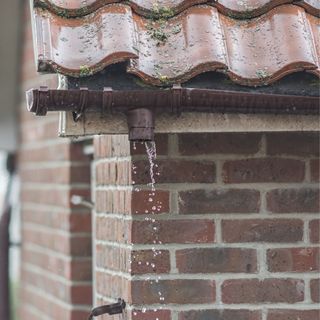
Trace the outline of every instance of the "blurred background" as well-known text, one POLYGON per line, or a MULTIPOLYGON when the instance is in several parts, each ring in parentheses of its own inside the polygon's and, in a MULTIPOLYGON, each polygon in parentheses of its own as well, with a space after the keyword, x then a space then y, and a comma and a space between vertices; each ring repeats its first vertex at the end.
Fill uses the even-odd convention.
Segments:
POLYGON ((57 89, 58 80, 56 75, 39 75, 36 71, 29 0, 3 0, 0 12, 0 196, 0 320, 10 320, 87 319, 92 303, 91 211, 73 207, 69 199, 73 189, 82 194, 90 195, 90 157, 83 154, 83 142, 58 137, 59 113, 51 113, 44 117, 36 117, 26 110, 25 92, 29 89, 44 86, 57 89), (81 238, 79 250, 76 248, 81 238), (75 259, 81 262, 75 264, 75 259))
POLYGON ((20 101, 21 83, 20 79, 22 49, 23 9, 24 2, 20 0, 5 0, 0 11, 0 37, 1 41, 0 50, 0 158, 0 213, 1 217, 0 226, 0 246, 1 250, 0 255, 0 319, 3 320, 8 317, 10 304, 11 306, 11 319, 17 319, 15 312, 16 308, 14 304, 17 303, 17 288, 19 281, 19 265, 20 257, 19 253, 20 237, 20 214, 18 206, 19 182, 14 173, 15 154, 18 146, 18 109, 20 101))

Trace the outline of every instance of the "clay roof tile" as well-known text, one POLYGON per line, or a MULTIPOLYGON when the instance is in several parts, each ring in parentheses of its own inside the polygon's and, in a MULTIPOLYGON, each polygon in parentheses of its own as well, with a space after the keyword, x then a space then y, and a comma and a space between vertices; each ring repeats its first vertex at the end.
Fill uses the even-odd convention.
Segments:
POLYGON ((263 85, 272 83, 288 74, 300 71, 307 71, 319 75, 320 46, 319 1, 315 0, 294 1, 278 0, 252 0, 234 1, 228 0, 208 1, 162 0, 157 2, 144 0, 132 0, 125 3, 114 3, 121 1, 103 0, 72 1, 62 0, 34 0, 35 33, 37 46, 36 55, 39 71, 56 72, 76 77, 91 75, 109 65, 128 60, 128 72, 135 74, 149 84, 160 85, 185 81, 203 72, 214 71, 225 73, 235 82, 244 85, 263 85))

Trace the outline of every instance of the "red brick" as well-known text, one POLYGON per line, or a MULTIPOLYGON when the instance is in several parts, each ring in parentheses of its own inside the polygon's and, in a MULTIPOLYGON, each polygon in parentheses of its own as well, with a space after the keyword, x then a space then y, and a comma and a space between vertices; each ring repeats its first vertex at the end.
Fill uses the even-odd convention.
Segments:
POLYGON ((130 144, 127 135, 101 135, 103 136, 98 136, 94 138, 94 154, 96 159, 102 158, 121 157, 125 157, 130 156, 130 144))
POLYGON ((46 294, 71 304, 73 303, 78 304, 91 302, 92 298, 92 288, 91 283, 72 284, 71 286, 65 281, 58 279, 52 279, 49 275, 40 274, 37 272, 24 269, 23 271, 24 281, 35 288, 39 291, 46 292, 46 294))
POLYGON ((74 258, 70 262, 67 257, 56 256, 49 252, 39 252, 24 248, 22 252, 22 261, 31 265, 34 265, 43 270, 60 276, 61 277, 75 281, 88 281, 92 280, 92 263, 91 259, 74 258))
POLYGON ((314 133, 302 132, 296 132, 288 133, 282 132, 280 133, 269 133, 266 135, 267 143, 267 153, 273 155, 282 155, 307 156, 319 156, 319 134, 315 132, 314 133))
POLYGON ((154 222, 144 221, 133 221, 132 228, 132 243, 148 244, 152 244, 155 240, 159 243, 210 243, 214 242, 215 236, 215 229, 214 222, 209 220, 199 220, 159 220, 154 222), (156 227, 156 230, 152 229, 156 227))
POLYGON ((96 199, 95 206, 96 212, 126 214, 130 214, 131 210, 131 189, 124 190, 114 189, 109 190, 105 190, 101 191, 101 190, 96 191, 96 199))
POLYGON ((132 320, 171 320, 171 314, 170 310, 147 310, 144 312, 140 310, 135 310, 135 309, 131 311, 132 316, 132 320))
POLYGON ((236 272, 241 273, 252 273, 257 271, 257 263, 256 250, 252 249, 224 248, 203 248, 199 249, 185 249, 176 251, 177 267, 180 273, 232 273, 236 272))
POLYGON ((94 144, 94 155, 96 159, 111 157, 111 135, 103 135, 99 136, 95 136, 93 140, 94 144))
POLYGON ((170 273, 170 256, 169 251, 165 250, 143 250, 139 251, 133 251, 131 257, 132 262, 131 267, 131 273, 133 274, 166 273, 170 273))
POLYGON ((294 303, 304 301, 304 283, 302 280, 290 279, 267 279, 263 280, 255 279, 242 279, 240 280, 226 280, 222 285, 222 299, 223 303, 230 304, 248 303, 252 304, 257 303, 294 303))
POLYGON ((286 249, 269 249, 267 252, 267 258, 268 270, 272 272, 302 272, 319 271, 319 258, 320 248, 288 248, 286 249))
POLYGON ((132 194, 132 209, 131 207, 132 214, 137 214, 156 213, 154 214, 169 213, 170 211, 170 196, 168 191, 163 191, 159 190, 153 191, 139 190, 141 191, 133 191, 132 194))
POLYGON ((84 285, 86 284, 76 284, 71 286, 71 303, 77 305, 83 304, 85 305, 92 301, 92 285, 90 284, 84 285))
POLYGON ((132 302, 135 304, 158 304, 156 303, 165 304, 198 304, 213 303, 215 300, 215 285, 214 281, 208 280, 184 280, 159 280, 158 282, 154 281, 133 281, 132 284, 132 302), (159 299, 163 296, 163 300, 159 299))
POLYGON ((56 144, 49 145, 45 145, 32 148, 24 149, 19 153, 19 159, 22 163, 29 162, 42 162, 63 161, 67 160, 81 162, 89 162, 89 157, 83 153, 83 143, 66 143, 63 139, 59 139, 56 144))
POLYGON ((267 193, 267 207, 271 212, 276 213, 293 213, 297 212, 302 213, 318 213, 320 209, 319 200, 319 189, 303 188, 298 189, 276 189, 271 191, 267 193))
POLYGON ((34 162, 45 162, 58 161, 69 160, 69 151, 70 147, 69 144, 62 142, 56 143, 58 144, 48 146, 38 147, 39 148, 26 149, 19 152, 19 159, 21 163, 34 162))
POLYGON ((127 220, 120 219, 111 217, 99 217, 99 215, 96 219, 96 239, 114 242, 125 243, 129 243, 131 239, 130 240, 131 235, 130 228, 131 222, 127 220))
MULTIPOLYGON (((156 160, 154 168, 154 176, 156 183, 210 183, 215 182, 215 164, 211 161, 198 161, 176 160, 167 159, 165 160, 156 160)), ((136 160, 133 162, 134 168, 132 179, 136 184, 147 184, 151 182, 149 162, 144 160, 136 160)))
POLYGON ((223 154, 253 154, 257 153, 260 147, 261 134, 249 133, 214 133, 216 134, 208 133, 209 134, 201 133, 188 133, 179 135, 179 150, 182 155, 223 154))
POLYGON ((22 208, 22 214, 24 222, 29 222, 54 229, 62 230, 67 231, 74 232, 91 233, 91 213, 87 212, 69 212, 69 210, 59 212, 55 212, 39 210, 32 210, 22 208))
POLYGON ((222 220, 222 233, 223 241, 231 243, 234 242, 278 242, 282 243, 291 242, 297 242, 302 240, 303 234, 303 223, 301 220, 293 219, 251 219, 249 220, 246 219, 242 220, 222 220))
POLYGON ((313 243, 319 243, 320 241, 320 220, 313 220, 309 222, 310 240, 313 243))
POLYGON ((131 303, 130 292, 130 284, 128 279, 121 277, 117 275, 111 275, 100 271, 96 271, 96 289, 98 293, 107 298, 117 299, 120 297, 124 299, 127 303, 131 303))
MULTIPOLYGON (((311 297, 312 301, 316 303, 320 303, 320 279, 313 279, 310 281, 310 285, 311 297)), ((319 264, 319 261, 318 262, 319 264)))
POLYGON ((63 165, 59 167, 51 167, 43 169, 39 168, 33 169, 24 169, 20 170, 20 176, 23 182, 30 182, 56 184, 68 184, 77 183, 90 184, 90 168, 88 164, 86 165, 73 166, 67 165, 63 165))
MULTIPOLYGON (((59 124, 58 121, 58 117, 56 117, 53 121, 47 122, 37 121, 37 125, 28 125, 22 126, 21 130, 22 130, 23 134, 21 136, 21 142, 25 144, 26 143, 30 142, 31 143, 35 141, 43 141, 53 139, 61 139, 57 137, 59 124)), ((40 119, 35 119, 38 120, 40 119)))
POLYGON ((97 267, 116 271, 120 272, 129 272, 130 266, 129 259, 130 261, 130 250, 114 245, 97 244, 95 254, 95 262, 97 267))
POLYGON ((117 161, 105 162, 97 164, 96 169, 96 185, 131 185, 131 162, 126 160, 127 161, 117 161))
POLYGON ((63 254, 72 256, 77 257, 81 256, 82 257, 91 256, 91 234, 83 235, 60 234, 54 231, 53 232, 49 232, 45 230, 24 226, 22 232, 23 239, 28 243, 37 245, 37 246, 52 250, 63 254))
POLYGON ((319 173, 320 163, 319 159, 312 159, 314 160, 310 160, 311 179, 311 181, 316 182, 320 181, 320 177, 319 173))
MULTIPOLYGON (((169 135, 167 134, 155 134, 155 139, 154 139, 156 147, 156 151, 157 155, 164 155, 168 154, 168 141, 169 135)), ((131 154, 134 155, 145 155, 147 154, 146 150, 145 143, 141 142, 135 142, 137 143, 132 142, 130 146, 131 148, 131 154)))
POLYGON ((271 158, 267 159, 250 159, 242 160, 226 161, 223 167, 223 179, 225 183, 260 183, 283 182, 299 182, 304 179, 305 165, 303 161, 288 159, 271 158))
POLYGON ((179 320, 205 320, 209 319, 220 320, 261 320, 261 316, 260 311, 240 310, 229 310, 225 309, 219 310, 209 309, 211 310, 200 310, 184 311, 179 313, 179 320))
POLYGON ((27 188, 22 185, 21 201, 25 203, 41 204, 50 205, 57 207, 61 207, 61 209, 70 208, 76 207, 71 202, 71 198, 73 195, 77 195, 81 196, 86 199, 91 200, 91 193, 89 189, 85 189, 81 188, 82 189, 74 188, 71 189, 67 188, 63 189, 58 187, 57 189, 53 187, 50 189, 41 188, 41 184, 36 188, 27 188))
POLYGON ((229 213, 252 213, 259 212, 260 204, 260 194, 258 191, 246 189, 217 189, 213 190, 192 190, 179 192, 179 213, 184 214, 229 213))
POLYGON ((319 320, 320 312, 320 310, 285 310, 279 309, 281 310, 269 310, 268 313, 267 320, 319 320))

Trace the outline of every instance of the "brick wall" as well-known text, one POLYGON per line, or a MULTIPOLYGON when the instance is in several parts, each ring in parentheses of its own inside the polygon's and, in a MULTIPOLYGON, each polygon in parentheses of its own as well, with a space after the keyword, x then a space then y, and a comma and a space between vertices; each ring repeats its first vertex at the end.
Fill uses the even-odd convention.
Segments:
POLYGON ((156 141, 158 156, 155 167, 156 191, 150 190, 149 166, 143 145, 130 146, 125 136, 104 136, 95 138, 95 156, 96 202, 95 225, 96 230, 95 253, 96 304, 106 303, 121 296, 128 302, 127 317, 136 320, 235 320, 319 320, 319 192, 318 188, 319 172, 319 137, 312 133, 294 133, 246 134, 225 134, 196 134, 158 135, 156 141))
POLYGON ((44 84, 56 89, 57 81, 55 76, 38 76, 35 71, 29 11, 25 10, 24 33, 21 78, 21 91, 20 128, 21 146, 19 152, 19 172, 21 183, 22 249, 21 279, 20 288, 21 295, 19 320, 58 320, 77 320, 86 319, 92 302, 91 239, 91 212, 86 209, 73 207, 70 203, 71 194, 79 194, 90 198, 90 159, 84 155, 82 143, 78 142, 71 143, 69 140, 58 138, 58 114, 49 114, 43 118, 36 117, 26 112, 24 94, 25 90, 44 84))

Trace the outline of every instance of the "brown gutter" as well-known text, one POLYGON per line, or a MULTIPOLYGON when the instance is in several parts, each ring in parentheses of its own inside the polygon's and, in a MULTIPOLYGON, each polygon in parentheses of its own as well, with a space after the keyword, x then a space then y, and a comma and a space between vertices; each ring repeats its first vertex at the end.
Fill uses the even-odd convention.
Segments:
MULTIPOLYGON (((173 88, 162 90, 113 90, 107 87, 102 91, 89 90, 85 87, 78 90, 50 90, 44 87, 27 91, 27 106, 29 111, 39 115, 45 115, 49 111, 69 111, 74 112, 76 122, 84 112, 94 112, 107 113, 120 112, 128 114, 129 127, 148 128, 153 132, 153 115, 164 113, 180 114, 186 112, 218 113, 275 114, 286 114, 319 115, 319 97, 252 93, 233 91, 225 91, 209 89, 203 89, 183 88, 176 84, 173 88), (142 109, 139 115, 128 112, 136 109, 142 109), (142 115, 145 119, 140 121, 142 115)), ((142 133, 141 140, 152 140, 153 133, 147 130, 149 133, 142 133)), ((130 139, 139 140, 139 134, 132 132, 130 139)))

